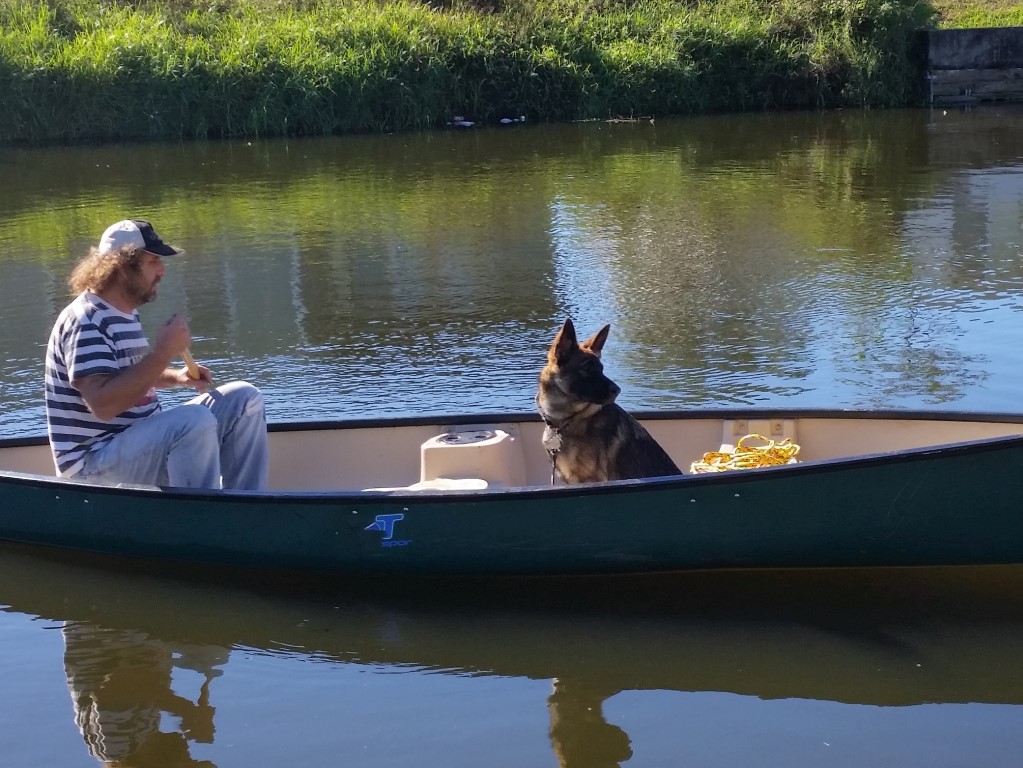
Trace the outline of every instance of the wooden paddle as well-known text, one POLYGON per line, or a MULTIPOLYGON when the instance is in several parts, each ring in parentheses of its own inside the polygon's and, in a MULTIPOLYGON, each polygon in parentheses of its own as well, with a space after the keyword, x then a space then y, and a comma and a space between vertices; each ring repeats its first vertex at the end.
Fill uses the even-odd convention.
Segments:
POLYGON ((188 348, 182 351, 182 358, 188 370, 188 374, 190 378, 196 380, 200 379, 200 371, 188 348))

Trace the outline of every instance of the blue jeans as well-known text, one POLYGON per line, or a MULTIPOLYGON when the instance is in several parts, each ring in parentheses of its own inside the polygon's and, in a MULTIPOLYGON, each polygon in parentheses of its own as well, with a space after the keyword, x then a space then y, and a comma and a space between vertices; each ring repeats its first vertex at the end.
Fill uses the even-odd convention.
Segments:
POLYGON ((91 482, 106 484, 123 483, 192 488, 265 489, 267 484, 268 466, 267 430, 263 397, 257 387, 237 380, 198 396, 184 404, 163 410, 132 425, 87 454, 77 478, 91 482))

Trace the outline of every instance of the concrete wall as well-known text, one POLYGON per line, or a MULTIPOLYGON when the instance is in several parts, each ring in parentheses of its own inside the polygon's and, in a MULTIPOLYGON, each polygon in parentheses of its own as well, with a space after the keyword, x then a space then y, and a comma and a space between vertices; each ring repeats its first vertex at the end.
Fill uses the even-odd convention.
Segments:
POLYGON ((1023 101, 1023 27, 995 28, 928 31, 928 75, 931 102, 935 104, 973 103, 983 101, 1023 101))

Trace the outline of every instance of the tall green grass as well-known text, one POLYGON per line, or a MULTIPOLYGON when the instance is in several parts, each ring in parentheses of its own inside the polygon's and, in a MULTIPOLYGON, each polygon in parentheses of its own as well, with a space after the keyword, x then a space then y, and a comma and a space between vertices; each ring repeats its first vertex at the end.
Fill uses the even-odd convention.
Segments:
POLYGON ((919 98, 922 80, 915 31, 934 20, 931 7, 911 0, 478 0, 449 0, 433 6, 410 0, 65 0, 0 0, 0 143, 283 135, 312 135, 440 127, 457 115, 484 123, 522 115, 537 121, 812 107, 903 105, 919 98))

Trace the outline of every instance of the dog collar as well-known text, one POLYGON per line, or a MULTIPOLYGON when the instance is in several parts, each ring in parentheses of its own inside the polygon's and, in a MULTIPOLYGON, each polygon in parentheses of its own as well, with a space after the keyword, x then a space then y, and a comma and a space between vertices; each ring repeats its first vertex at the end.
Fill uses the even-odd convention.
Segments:
POLYGON ((543 422, 551 431, 556 432, 562 428, 575 418, 575 414, 571 415, 559 423, 547 414, 540 405, 539 396, 538 392, 534 399, 537 411, 543 422))
POLYGON ((542 440, 543 445, 549 454, 553 455, 559 452, 562 446, 562 438, 558 429, 548 424, 546 424, 542 440))
POLYGON ((557 467, 557 455, 561 449, 563 440, 558 429, 545 421, 545 427, 542 439, 542 444, 546 450, 551 460, 552 465, 551 478, 551 485, 555 485, 555 479, 557 467))
POLYGON ((556 458, 558 453, 562 447, 563 441, 558 427, 554 425, 540 405, 538 393, 535 397, 535 403, 539 414, 545 425, 542 441, 542 445, 546 450, 551 460, 552 465, 551 478, 551 486, 555 484, 557 467, 556 458))

